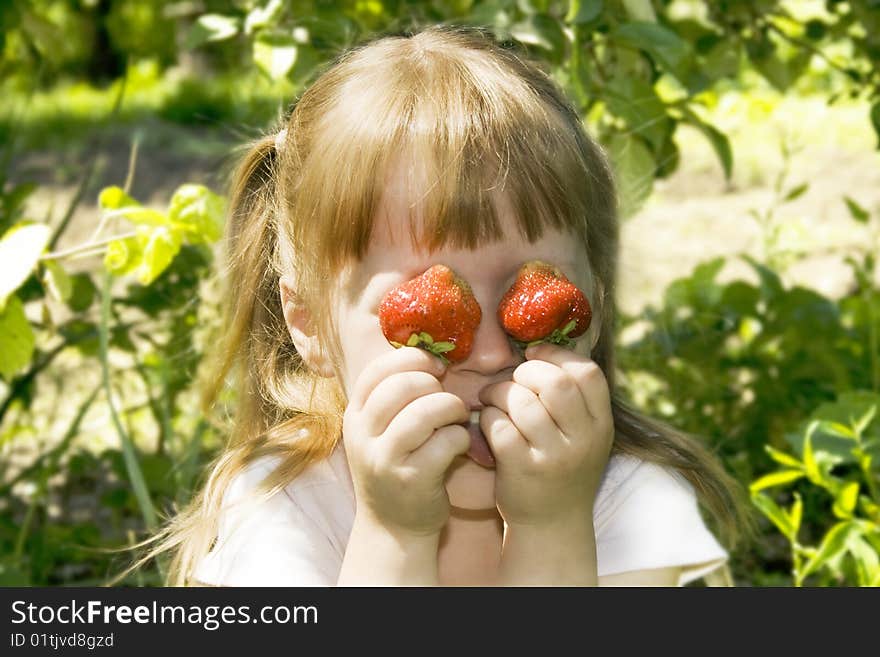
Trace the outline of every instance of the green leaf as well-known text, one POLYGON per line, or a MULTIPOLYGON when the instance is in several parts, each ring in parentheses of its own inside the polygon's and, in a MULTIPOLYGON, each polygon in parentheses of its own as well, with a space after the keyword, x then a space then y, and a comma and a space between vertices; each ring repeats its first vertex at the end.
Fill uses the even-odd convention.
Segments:
POLYGON ((138 280, 143 285, 149 285, 170 265, 175 255, 179 252, 182 241, 180 232, 163 227, 159 227, 153 230, 143 248, 143 258, 138 273, 138 280))
POLYGON ((651 145, 654 152, 659 152, 668 133, 671 120, 667 117, 665 105, 661 100, 650 82, 631 76, 619 76, 612 79, 602 90, 602 97, 611 113, 623 119, 632 132, 642 135, 651 145))
POLYGON ((849 521, 844 521, 836 524, 825 535, 815 555, 806 564, 801 574, 801 578, 804 578, 817 570, 830 561, 841 555, 842 552, 846 549, 851 533, 859 531, 857 525, 849 521))
POLYGON ((848 549, 852 555, 856 563, 860 586, 871 586, 874 581, 880 576, 880 556, 876 550, 861 536, 853 534, 848 543, 848 549))
POLYGON ((189 243, 214 243, 221 237, 225 206, 225 199, 204 186, 195 184, 183 184, 176 190, 169 204, 168 218, 176 228, 183 229, 189 243))
POLYGON ((96 288, 91 278, 88 273, 77 273, 70 277, 72 290, 71 295, 67 302, 73 312, 81 312, 90 307, 94 300, 96 293, 96 288))
POLYGON ((72 282, 66 271, 60 266, 56 260, 46 260, 44 263, 45 271, 43 279, 45 284, 48 289, 51 296, 57 300, 62 302, 66 302, 70 299, 72 292, 72 282))
POLYGON ((803 513, 803 502, 800 494, 794 491, 793 495, 794 499, 789 514, 788 513, 794 536, 796 537, 801 525, 803 513))
POLYGON ((8 230, 0 240, 0 312, 4 308, 8 298, 14 292, 28 279, 50 239, 51 231, 48 225, 42 224, 18 224, 8 230))
POLYGON ((139 206, 141 204, 124 192, 123 189, 117 186, 103 188, 99 194, 98 201, 99 207, 106 210, 116 210, 124 207, 139 206))
POLYGON ((650 151, 640 138, 617 134, 610 139, 609 150, 619 187, 619 192, 621 211, 621 216, 625 218, 633 216, 641 207, 652 191, 655 172, 656 168, 655 161, 650 151))
POLYGON ((861 437, 865 432, 875 416, 877 411, 877 405, 872 405, 860 418, 853 423, 856 435, 861 437))
POLYGON ((623 4, 628 16, 634 20, 641 21, 656 21, 656 16, 650 0, 621 0, 623 4))
POLYGON ((252 34, 255 30, 263 28, 276 22, 282 13, 284 6, 283 0, 270 0, 262 7, 256 7, 249 12, 245 20, 244 27, 244 32, 248 35, 252 34))
POLYGON ((143 245, 146 241, 139 235, 111 241, 107 246, 104 259, 105 268, 110 273, 118 276, 130 273, 139 267, 143 258, 143 245))
POLYGON ((617 43, 624 46, 645 51, 665 70, 674 75, 684 83, 692 63, 692 52, 690 46, 674 32, 667 28, 654 22, 642 21, 635 21, 621 25, 613 31, 611 37, 617 43))
POLYGON ((23 304, 15 294, 7 299, 5 308, 0 314, 0 374, 8 382, 31 361, 35 347, 35 340, 32 328, 26 317, 23 304))
POLYGON ((253 57, 254 61, 263 73, 273 80, 283 79, 289 73, 296 63, 298 51, 298 45, 290 35, 260 35, 253 43, 253 57))
POLYGON ((802 464, 798 459, 787 454, 769 445, 765 445, 764 447, 773 460, 780 464, 794 468, 803 468, 802 464))
POLYGON ((769 487, 781 485, 795 481, 803 477, 805 473, 801 470, 781 470, 763 476, 749 485, 750 492, 754 493, 769 487))
POLYGON ((852 440, 856 440, 857 436, 852 430, 852 429, 838 422, 830 421, 820 421, 819 427, 824 433, 852 440))
POLYGON ((143 207, 139 202, 127 194, 120 187, 112 186, 102 189, 99 195, 98 202, 100 207, 107 212, 124 217, 133 223, 147 225, 166 225, 168 221, 167 217, 162 213, 152 209, 143 207))
POLYGON ((843 197, 852 218, 856 221, 862 223, 867 223, 870 216, 869 212, 850 197, 848 195, 843 197))
POLYGON ((804 438, 803 451, 803 462, 806 474, 810 481, 817 484, 821 482, 823 478, 814 455, 812 440, 813 435, 821 422, 814 420, 807 427, 804 438))
POLYGON ((752 501, 755 505, 779 530, 784 535, 791 541, 795 541, 795 529, 791 519, 786 512, 777 505, 770 497, 763 493, 758 492, 751 495, 752 501))
POLYGON ((729 140, 726 135, 713 126, 705 122, 691 110, 684 108, 682 109, 686 122, 695 127, 702 132, 709 142, 720 162, 725 175, 725 179, 729 180, 732 174, 733 160, 732 150, 729 140))
POLYGON ((217 14, 204 14, 194 23, 187 37, 186 47, 190 49, 196 48, 206 43, 225 40, 234 37, 240 30, 240 19, 235 17, 217 14))
POLYGON ((847 518, 851 517, 857 503, 859 490, 859 482, 849 482, 842 486, 837 496, 833 507, 833 511, 838 518, 847 518))
POLYGON ((569 9, 564 21, 569 24, 582 24, 591 22, 601 14, 603 8, 603 4, 602 0, 571 0, 569 4, 569 9))
POLYGON ((566 36, 557 20, 546 14, 535 14, 510 26, 510 33, 516 40, 526 44, 539 47, 549 52, 549 57, 552 61, 560 62, 564 56, 566 45, 566 36))
POLYGON ((803 183, 789 190, 783 198, 783 202, 791 201, 796 199, 805 193, 809 187, 809 183, 803 183))

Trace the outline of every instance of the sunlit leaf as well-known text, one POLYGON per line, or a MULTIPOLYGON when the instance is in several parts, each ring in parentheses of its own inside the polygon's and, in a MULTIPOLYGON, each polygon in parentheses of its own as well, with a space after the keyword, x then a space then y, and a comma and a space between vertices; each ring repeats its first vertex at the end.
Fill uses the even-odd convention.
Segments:
POLYGON ((783 452, 769 445, 765 445, 764 448, 775 462, 794 468, 803 468, 803 464, 798 459, 783 452))
POLYGON ((835 525, 826 533, 816 553, 807 563, 802 572, 802 577, 805 577, 814 572, 833 559, 840 556, 846 548, 852 532, 859 532, 857 525, 848 521, 843 521, 835 525))
POLYGON ((194 23, 188 35, 186 44, 187 48, 196 48, 206 43, 226 40, 235 36, 239 32, 241 20, 235 17, 217 14, 203 14, 194 23))
POLYGON ((99 194, 98 201, 99 207, 108 210, 115 210, 125 207, 138 206, 141 204, 127 194, 123 189, 117 186, 112 186, 102 189, 99 194))
POLYGON ((176 190, 170 202, 168 216, 175 226, 184 230, 188 241, 192 243, 211 243, 217 241, 221 235, 225 206, 225 199, 204 186, 195 184, 183 184, 176 190))
POLYGON ((844 519, 850 517, 857 503, 859 490, 859 482, 849 482, 842 486, 837 496, 833 506, 833 511, 837 517, 844 519))
POLYGON ((260 35, 253 43, 253 59, 260 69, 269 77, 274 80, 282 79, 289 73, 296 63, 298 51, 298 45, 290 35, 260 35))
POLYGON ((602 12, 603 4, 603 0, 571 0, 569 4, 569 9, 564 22, 571 24, 582 24, 590 22, 599 16, 602 12))
POLYGON ((45 268, 44 278, 44 282, 51 296, 58 301, 66 302, 70 299, 73 288, 71 279, 67 273, 56 260, 46 260, 43 264, 45 268))
POLYGON ((880 575, 880 555, 863 537, 853 534, 848 542, 847 547, 855 560, 858 573, 860 586, 870 586, 875 579, 880 575))
POLYGON ((26 317, 23 304, 15 294, 8 298, 4 309, 0 314, 0 374, 6 381, 10 381, 14 376, 30 362, 35 348, 35 340, 32 328, 26 317))
POLYGON ((20 224, 8 230, 0 240, 0 312, 4 308, 9 296, 25 282, 33 270, 50 239, 51 233, 49 226, 42 224, 20 224))
POLYGON ((803 502, 800 494, 796 492, 793 493, 794 500, 788 515, 792 527, 793 535, 796 537, 801 525, 803 514, 803 502))
POLYGON ((784 535, 790 540, 795 541, 795 529, 787 513, 774 502, 770 497, 763 493, 758 492, 751 495, 752 501, 758 508, 779 530, 784 535))
POLYGON ((163 227, 159 227, 151 232, 150 236, 143 248, 143 258, 138 271, 138 280, 143 285, 149 285, 170 265, 175 255, 179 252, 182 240, 180 232, 163 227))
POLYGON ((822 475, 819 469, 812 446, 812 437, 819 425, 819 421, 814 420, 809 425, 805 433, 803 451, 803 462, 806 474, 813 483, 819 483, 822 479, 822 475))
POLYGON ((276 22, 283 11, 284 5, 283 0, 269 0, 265 5, 256 7, 249 12, 245 20, 244 27, 245 34, 252 34, 255 30, 263 28, 276 22))
POLYGON ((792 482, 802 478, 805 474, 803 470, 781 470, 763 476, 751 483, 749 488, 752 493, 757 492, 766 488, 780 485, 792 482))
POLYGON ((107 246, 104 259, 104 264, 108 272, 114 275, 126 275, 139 267, 143 258, 143 245, 145 241, 144 236, 138 235, 111 241, 107 246))

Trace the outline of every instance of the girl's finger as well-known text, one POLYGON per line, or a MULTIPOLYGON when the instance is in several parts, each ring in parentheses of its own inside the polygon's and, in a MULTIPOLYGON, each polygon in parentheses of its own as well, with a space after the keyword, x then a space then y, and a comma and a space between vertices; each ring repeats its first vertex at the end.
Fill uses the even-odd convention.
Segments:
POLYGON ((470 414, 464 402, 454 394, 446 392, 436 392, 418 398, 409 403, 392 419, 380 440, 383 444, 381 448, 391 461, 395 461, 418 449, 436 430, 447 425, 468 423, 470 414))
POLYGON ((525 353, 527 360, 543 360, 561 367, 568 373, 576 383, 587 404, 587 410, 594 419, 603 419, 610 414, 610 393, 605 376, 598 364, 594 361, 583 357, 559 346, 545 343, 528 348, 525 353))
POLYGON ((435 376, 426 372, 417 370, 395 373, 381 381, 371 392, 361 411, 360 416, 363 430, 370 436, 377 436, 385 432, 393 418, 408 404, 419 397, 444 390, 435 376))
POLYGON ((536 394, 527 388, 511 380, 486 387, 480 393, 480 400, 485 404, 493 406, 504 411, 529 444, 541 450, 551 449, 560 440, 564 440, 560 430, 536 394))
POLYGON ((438 376, 445 372, 445 364, 438 358, 421 349, 413 347, 402 347, 390 352, 386 352, 369 363, 360 374, 355 382, 349 402, 349 406, 355 411, 361 410, 375 387, 382 381, 392 374, 403 371, 418 370, 438 376))
POLYGON ((493 406, 487 406, 482 409, 480 419, 480 427, 491 449, 497 464, 501 467, 508 464, 523 463, 531 448, 529 443, 514 424, 506 413, 493 406))
POLYGON ((470 439, 468 431, 463 425, 447 425, 435 430, 423 444, 407 456, 404 462, 405 466, 413 468, 414 472, 425 473, 435 473, 441 480, 457 456, 464 454, 468 451, 470 444, 470 439))
POLYGON ((582 434, 587 424, 593 420, 586 406, 586 402, 577 384, 567 371, 558 366, 542 360, 533 360, 520 364, 513 373, 513 381, 537 394, 541 402, 564 435, 570 438, 582 434))

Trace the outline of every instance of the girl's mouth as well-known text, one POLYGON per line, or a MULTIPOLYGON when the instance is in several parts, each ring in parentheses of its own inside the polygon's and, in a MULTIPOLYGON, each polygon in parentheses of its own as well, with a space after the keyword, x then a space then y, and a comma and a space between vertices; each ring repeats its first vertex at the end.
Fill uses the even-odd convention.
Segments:
POLYGON ((471 443, 467 453, 467 456, 480 466, 491 469, 495 469, 495 460, 490 447, 480 427, 480 410, 472 410, 471 413, 470 421, 466 426, 470 436, 471 443))

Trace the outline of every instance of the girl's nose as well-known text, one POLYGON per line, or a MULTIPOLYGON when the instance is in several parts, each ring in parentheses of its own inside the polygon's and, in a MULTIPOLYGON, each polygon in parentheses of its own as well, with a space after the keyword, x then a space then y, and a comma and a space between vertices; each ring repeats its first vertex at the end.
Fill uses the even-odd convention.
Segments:
POLYGON ((522 355, 510 339, 498 321, 493 306, 491 311, 487 312, 486 306, 483 306, 483 315, 475 335, 471 353, 467 359, 461 363, 461 370, 472 371, 489 376, 505 369, 514 367, 524 360, 522 355))

